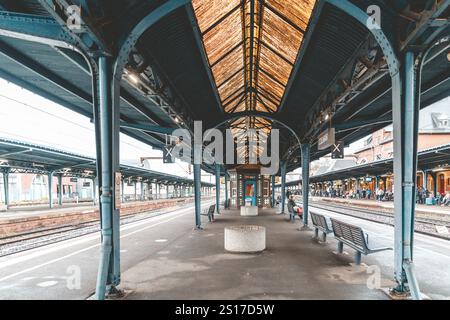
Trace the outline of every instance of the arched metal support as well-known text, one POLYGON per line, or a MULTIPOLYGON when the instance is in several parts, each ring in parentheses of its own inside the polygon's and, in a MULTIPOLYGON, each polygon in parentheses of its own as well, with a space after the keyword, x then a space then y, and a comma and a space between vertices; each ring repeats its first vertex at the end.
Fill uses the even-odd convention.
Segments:
POLYGON ((382 50, 387 61, 392 81, 392 102, 394 146, 394 174, 396 178, 394 182, 395 197, 394 202, 395 232, 394 252, 395 256, 395 279, 398 285, 391 292, 395 294, 410 294, 415 299, 421 299, 421 295, 417 280, 415 276, 412 262, 414 225, 414 212, 415 200, 414 196, 415 184, 415 168, 417 157, 417 117, 418 107, 415 102, 416 94, 414 58, 413 53, 406 53, 404 59, 403 74, 400 74, 400 63, 391 44, 381 28, 362 10, 347 0, 325 0, 329 3, 342 10, 368 28, 375 38, 382 50))

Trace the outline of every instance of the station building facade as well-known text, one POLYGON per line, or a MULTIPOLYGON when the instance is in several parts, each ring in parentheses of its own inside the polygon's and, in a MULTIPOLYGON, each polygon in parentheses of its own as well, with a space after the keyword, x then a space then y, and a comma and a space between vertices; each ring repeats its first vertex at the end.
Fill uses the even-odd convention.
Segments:
MULTIPOLYGON (((418 146, 418 152, 425 150, 448 144, 450 143, 450 97, 435 105, 425 109, 420 112, 418 146)), ((393 157, 393 135, 392 126, 390 126, 375 132, 364 140, 364 146, 360 149, 354 152, 355 160, 358 165, 366 164, 385 159, 389 159, 393 157)), ((417 185, 431 191, 434 189, 434 183, 436 183, 436 191, 442 194, 450 191, 450 163, 443 163, 429 172, 425 172, 419 168, 417 174, 417 185)), ((379 186, 388 191, 393 192, 393 177, 392 173, 388 172, 380 177, 366 177, 349 181, 347 185, 351 189, 363 188, 375 190, 377 180, 379 186)))

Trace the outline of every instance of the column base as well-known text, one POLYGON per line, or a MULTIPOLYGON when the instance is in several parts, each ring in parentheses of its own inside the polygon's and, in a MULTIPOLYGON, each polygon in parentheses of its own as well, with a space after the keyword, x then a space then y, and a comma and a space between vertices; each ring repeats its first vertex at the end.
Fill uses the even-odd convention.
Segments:
POLYGON ((296 230, 303 231, 312 231, 313 229, 306 225, 304 225, 300 227, 296 230))
MULTIPOLYGON (((408 292, 400 292, 395 290, 397 289, 393 288, 381 288, 381 291, 385 293, 390 299, 395 300, 413 300, 411 294, 408 292)), ((421 294, 421 299, 424 300, 432 300, 430 297, 422 293, 421 294)))

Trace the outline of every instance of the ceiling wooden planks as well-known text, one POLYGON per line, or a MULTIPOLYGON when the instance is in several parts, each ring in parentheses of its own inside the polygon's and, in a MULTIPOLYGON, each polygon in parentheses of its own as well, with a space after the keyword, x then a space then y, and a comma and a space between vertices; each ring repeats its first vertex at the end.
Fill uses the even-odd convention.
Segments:
MULTIPOLYGON (((226 113, 232 113, 248 111, 257 111, 265 113, 273 113, 277 111, 281 102, 300 48, 303 40, 303 35, 308 25, 316 0, 193 0, 192 4, 202 36, 205 49, 223 108, 226 113)), ((259 129, 269 134, 271 127, 271 121, 258 117, 244 117, 230 123, 234 136, 240 140, 245 136, 244 131, 251 129, 259 129)))

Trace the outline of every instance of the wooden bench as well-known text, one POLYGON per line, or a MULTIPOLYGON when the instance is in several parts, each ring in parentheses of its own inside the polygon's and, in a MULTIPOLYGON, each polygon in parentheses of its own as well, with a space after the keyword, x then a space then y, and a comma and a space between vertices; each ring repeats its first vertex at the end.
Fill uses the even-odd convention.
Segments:
POLYGON ((310 216, 314 227, 315 229, 315 234, 314 239, 318 239, 319 237, 319 231, 323 232, 322 233, 322 242, 326 242, 326 238, 328 234, 333 233, 333 229, 329 226, 327 219, 324 215, 319 214, 312 212, 310 212, 310 216))
POLYGON ((363 230, 359 227, 336 220, 331 217, 332 226, 335 237, 338 241, 338 252, 341 253, 343 252, 343 245, 345 244, 352 248, 356 250, 355 259, 355 264, 359 265, 361 262, 361 254, 366 255, 382 251, 389 250, 393 249, 389 247, 369 248, 369 239, 368 234, 363 232, 363 230))
POLYGON ((216 208, 215 204, 214 204, 210 206, 208 210, 203 212, 203 213, 200 214, 203 216, 208 216, 209 222, 213 222, 215 221, 214 218, 215 206, 216 208))

